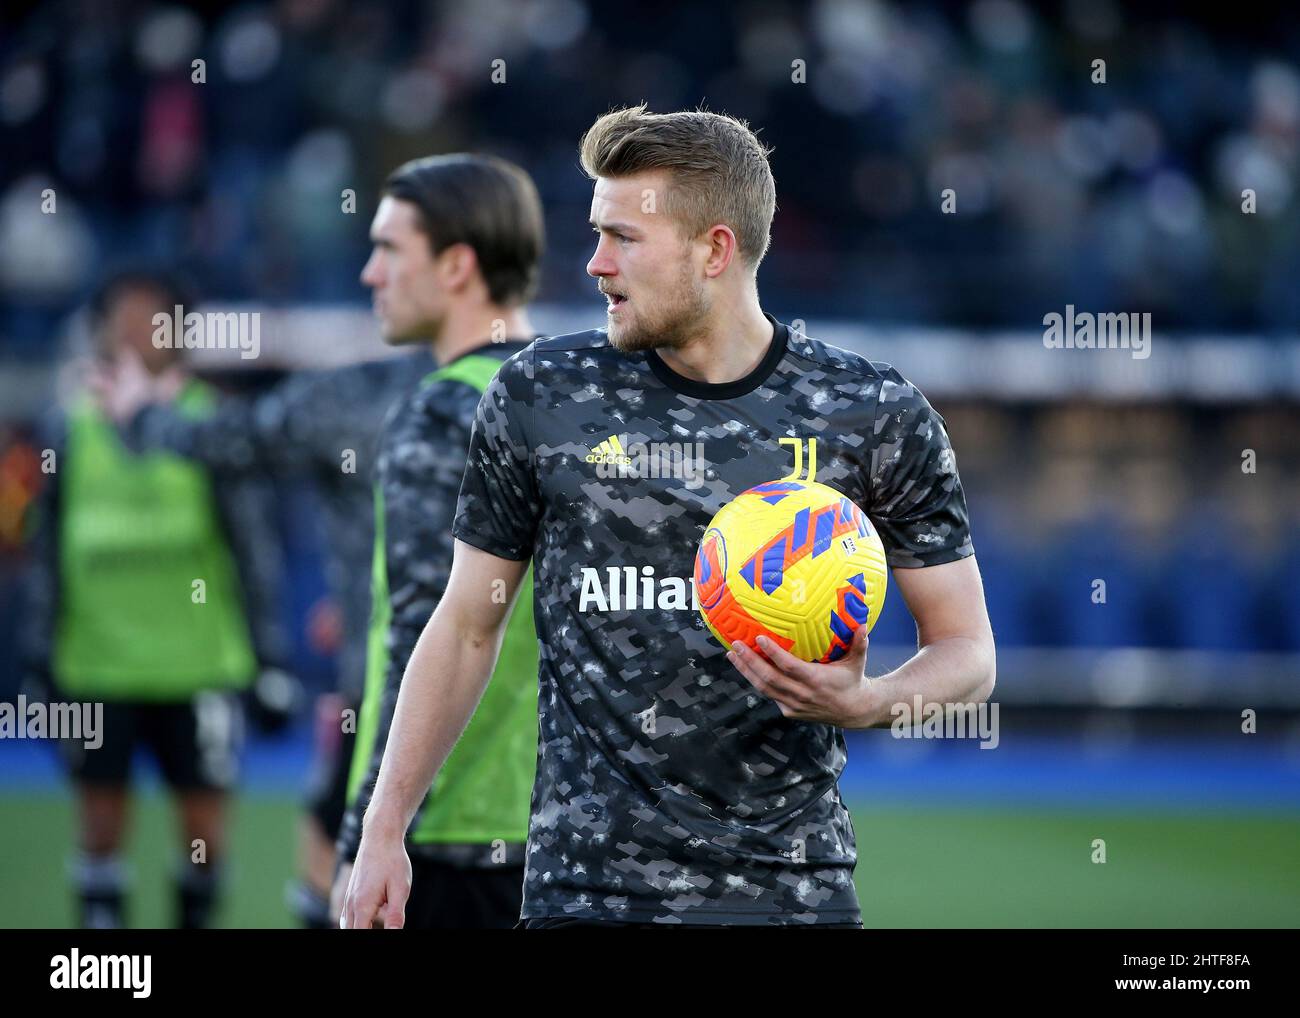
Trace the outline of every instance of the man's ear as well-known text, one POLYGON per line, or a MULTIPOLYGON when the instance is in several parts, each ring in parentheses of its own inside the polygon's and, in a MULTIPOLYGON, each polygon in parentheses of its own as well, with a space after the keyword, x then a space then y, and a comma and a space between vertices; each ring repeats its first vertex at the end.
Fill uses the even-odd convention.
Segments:
POLYGON ((733 231, 727 225, 719 223, 712 226, 701 236, 708 245, 708 252, 704 267, 706 276, 710 278, 716 278, 722 274, 737 255, 737 240, 733 231))
POLYGON ((470 284, 478 274, 479 270, 476 253, 470 244, 464 243, 456 243, 448 246, 436 256, 439 275, 444 288, 450 291, 460 290, 470 284))

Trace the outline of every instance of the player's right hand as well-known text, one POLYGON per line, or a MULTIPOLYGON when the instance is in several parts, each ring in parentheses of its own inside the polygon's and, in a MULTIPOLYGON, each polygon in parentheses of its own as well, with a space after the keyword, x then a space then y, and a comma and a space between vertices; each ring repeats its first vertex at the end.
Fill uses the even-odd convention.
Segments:
POLYGON ((402 835, 382 836, 368 831, 363 834, 340 914, 340 927, 344 929, 401 929, 404 925, 404 909, 411 889, 412 869, 402 835))

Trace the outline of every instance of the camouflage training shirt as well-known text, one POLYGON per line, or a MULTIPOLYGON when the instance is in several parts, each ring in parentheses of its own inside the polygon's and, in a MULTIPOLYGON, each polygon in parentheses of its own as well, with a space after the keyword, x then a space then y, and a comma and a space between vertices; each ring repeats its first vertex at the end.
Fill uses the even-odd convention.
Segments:
POLYGON ((709 384, 679 376, 653 351, 623 354, 611 346, 604 329, 538 341, 505 363, 479 404, 453 532, 458 539, 504 559, 534 561, 536 623, 540 642, 539 753, 527 852, 523 917, 568 916, 685 923, 796 924, 852 921, 860 915, 854 886, 855 838, 837 783, 847 755, 841 729, 786 718, 735 669, 694 608, 691 579, 697 543, 718 508, 748 488, 792 474, 798 455, 806 473, 816 439, 815 477, 856 501, 874 521, 893 568, 931 566, 972 555, 965 499, 942 417, 895 369, 790 331, 771 317, 775 338, 755 370, 731 383, 709 384))

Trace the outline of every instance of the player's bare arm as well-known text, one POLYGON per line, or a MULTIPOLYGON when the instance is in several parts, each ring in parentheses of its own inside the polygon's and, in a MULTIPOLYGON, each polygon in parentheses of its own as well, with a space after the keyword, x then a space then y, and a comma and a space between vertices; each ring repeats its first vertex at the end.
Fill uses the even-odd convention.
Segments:
POLYGON ((849 653, 834 664, 805 663, 762 635, 757 641, 764 654, 756 653, 738 640, 727 656, 757 689, 776 703, 785 717, 852 728, 888 727, 893 720, 892 708, 895 703, 909 703, 919 694, 925 703, 979 703, 987 699, 994 688, 996 672, 994 640, 985 605, 982 583, 974 556, 926 568, 896 569, 893 576, 918 627, 918 653, 897 669, 876 679, 866 677, 868 642, 866 626, 857 630, 849 653))
POLYGON ((507 619, 528 562, 502 559, 457 540, 447 591, 420 637, 405 671, 373 798, 365 817, 361 841, 341 915, 343 928, 369 928, 375 921, 387 928, 400 928, 410 884, 411 867, 403 845, 404 834, 428 788, 468 723, 493 671, 507 619))

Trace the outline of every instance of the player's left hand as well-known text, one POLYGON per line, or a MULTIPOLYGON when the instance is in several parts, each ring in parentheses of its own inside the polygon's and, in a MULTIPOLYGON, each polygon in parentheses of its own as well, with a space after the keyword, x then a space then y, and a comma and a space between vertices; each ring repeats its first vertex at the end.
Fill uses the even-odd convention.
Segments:
POLYGON ((855 633, 848 652, 836 662, 823 664, 802 661, 765 636, 757 637, 760 653, 737 640, 727 657, 757 690, 774 701, 786 718, 830 724, 846 728, 865 727, 870 683, 865 675, 868 641, 866 627, 860 627, 855 633))

